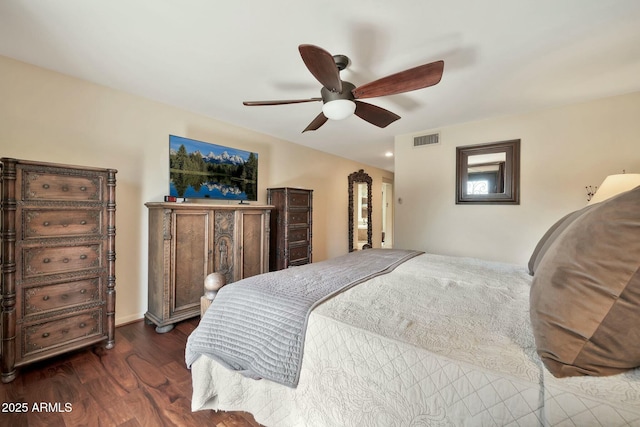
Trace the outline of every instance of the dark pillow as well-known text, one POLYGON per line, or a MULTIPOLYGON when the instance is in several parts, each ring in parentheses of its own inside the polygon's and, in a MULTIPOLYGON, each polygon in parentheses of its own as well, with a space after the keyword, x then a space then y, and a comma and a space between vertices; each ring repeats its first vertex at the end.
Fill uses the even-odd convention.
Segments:
POLYGON ((530 295, 530 316, 538 353, 549 371, 556 377, 583 375, 601 376, 615 374, 640 366, 640 186, 608 200, 592 205, 565 228, 548 247, 535 272, 530 295))
POLYGON ((528 263, 529 274, 534 276, 534 273, 549 247, 555 240, 568 226, 585 212, 590 209, 593 205, 591 205, 566 215, 550 227, 537 244, 528 263))

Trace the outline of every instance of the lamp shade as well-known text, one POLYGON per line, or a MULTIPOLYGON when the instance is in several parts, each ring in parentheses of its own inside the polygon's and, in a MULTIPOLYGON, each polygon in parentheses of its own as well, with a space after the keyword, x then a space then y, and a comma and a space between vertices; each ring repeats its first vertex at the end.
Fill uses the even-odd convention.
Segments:
POLYGON ((607 176, 595 194, 588 203, 589 205, 603 201, 623 192, 630 190, 640 185, 640 174, 619 174, 607 176))
POLYGON ((347 118, 354 114, 356 108, 356 104, 352 101, 347 99, 337 99, 324 103, 322 109, 324 115, 328 118, 334 120, 342 120, 347 118))

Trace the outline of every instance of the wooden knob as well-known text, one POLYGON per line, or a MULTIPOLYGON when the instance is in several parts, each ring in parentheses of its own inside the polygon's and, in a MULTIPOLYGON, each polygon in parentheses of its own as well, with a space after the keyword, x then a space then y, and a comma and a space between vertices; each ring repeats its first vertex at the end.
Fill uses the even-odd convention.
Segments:
POLYGON ((206 298, 212 300, 215 296, 218 290, 226 284, 225 276, 221 273, 212 273, 208 275, 205 279, 204 283, 205 293, 206 298))

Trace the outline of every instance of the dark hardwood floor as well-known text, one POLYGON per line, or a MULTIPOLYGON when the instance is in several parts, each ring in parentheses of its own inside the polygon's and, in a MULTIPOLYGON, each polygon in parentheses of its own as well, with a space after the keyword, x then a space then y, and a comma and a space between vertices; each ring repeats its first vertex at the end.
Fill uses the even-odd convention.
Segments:
POLYGON ((125 427, 148 426, 180 426, 253 427, 259 426, 250 414, 237 412, 191 411, 190 406, 192 389, 190 373, 184 362, 184 350, 187 337, 196 326, 199 318, 177 324, 171 332, 158 335, 153 327, 141 321, 116 328, 116 345, 111 351, 98 346, 21 368, 17 377, 12 383, 0 385, 0 426, 14 427, 29 426, 65 427, 88 426, 118 426, 125 427), (27 412, 16 412, 23 409, 27 412))

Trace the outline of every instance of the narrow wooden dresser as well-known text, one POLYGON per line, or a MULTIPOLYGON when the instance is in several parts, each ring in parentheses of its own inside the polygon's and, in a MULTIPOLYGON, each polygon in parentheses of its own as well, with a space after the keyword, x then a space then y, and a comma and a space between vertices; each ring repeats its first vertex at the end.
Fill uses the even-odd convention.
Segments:
POLYGON ((203 294, 205 277, 210 273, 217 272, 224 274, 227 283, 269 271, 269 220, 272 206, 245 205, 215 205, 204 203, 173 203, 151 202, 146 204, 149 212, 148 310, 145 316, 146 322, 155 324, 157 333, 169 332, 177 322, 200 315, 200 299, 203 294))
POLYGON ((274 271, 284 269, 290 266, 297 266, 312 263, 312 208, 313 190, 285 187, 281 188, 267 188, 268 204, 275 207, 271 220, 271 250, 270 271, 274 271))
POLYGON ((1 213, 0 228, 2 273, 1 278, 1 380, 8 383, 16 377, 16 368, 31 363, 103 341, 108 349, 114 347, 115 319, 115 205, 116 170, 84 167, 1 158, 1 213))

